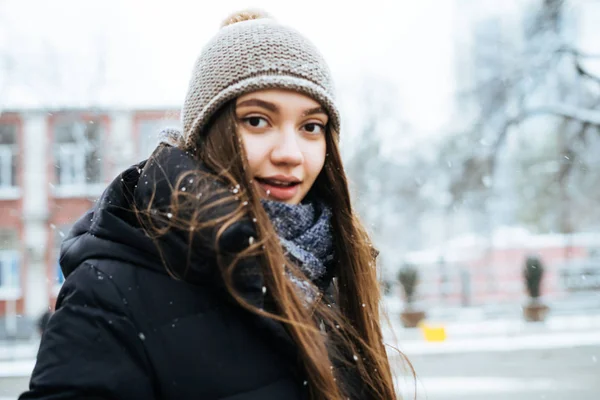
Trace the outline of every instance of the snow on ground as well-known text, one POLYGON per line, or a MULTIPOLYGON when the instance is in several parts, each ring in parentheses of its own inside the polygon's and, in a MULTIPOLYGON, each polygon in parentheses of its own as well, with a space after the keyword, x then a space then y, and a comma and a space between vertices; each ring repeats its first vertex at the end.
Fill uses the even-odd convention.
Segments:
MULTIPOLYGON (((506 377, 426 377, 418 380, 416 389, 417 395, 417 399, 427 399, 431 400, 439 395, 446 395, 451 392, 453 396, 482 396, 484 399, 486 394, 493 394, 497 395, 504 394, 509 398, 512 394, 517 394, 529 393, 533 396, 535 394, 558 390, 564 391, 577 389, 574 385, 570 387, 566 387, 561 383, 549 378, 544 378, 532 379, 525 381, 521 379, 506 377)), ((415 394, 414 390, 404 390, 403 398, 409 399, 413 399, 415 394)))

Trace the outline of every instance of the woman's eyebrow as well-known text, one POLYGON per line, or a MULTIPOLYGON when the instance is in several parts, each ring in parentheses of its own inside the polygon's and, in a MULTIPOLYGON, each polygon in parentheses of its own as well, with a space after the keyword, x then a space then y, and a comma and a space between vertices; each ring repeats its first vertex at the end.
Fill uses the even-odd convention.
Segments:
POLYGON ((266 109, 272 112, 277 113, 279 112, 279 108, 275 104, 261 100, 257 99, 250 99, 241 102, 237 104, 237 107, 250 106, 258 106, 266 109))
POLYGON ((310 115, 319 114, 327 114, 323 108, 321 107, 317 107, 305 111, 302 116, 305 117, 310 115))

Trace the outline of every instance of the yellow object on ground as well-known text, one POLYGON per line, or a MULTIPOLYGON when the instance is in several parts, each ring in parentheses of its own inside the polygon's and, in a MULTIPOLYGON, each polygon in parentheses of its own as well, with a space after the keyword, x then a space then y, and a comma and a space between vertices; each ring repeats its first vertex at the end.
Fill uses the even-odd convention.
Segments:
POLYGON ((439 326, 429 325, 423 321, 419 326, 423 334, 426 341, 431 342, 440 342, 445 341, 447 337, 446 335, 446 331, 444 326, 439 326))

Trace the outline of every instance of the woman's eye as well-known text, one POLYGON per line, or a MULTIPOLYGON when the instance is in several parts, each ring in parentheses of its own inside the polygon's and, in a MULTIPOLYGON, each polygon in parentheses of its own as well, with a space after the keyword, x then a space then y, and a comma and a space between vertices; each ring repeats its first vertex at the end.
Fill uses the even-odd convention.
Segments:
POLYGON ((325 132, 325 128, 322 124, 314 123, 309 123, 304 126, 304 129, 308 132, 312 134, 321 134, 325 132))
POLYGON ((268 123, 265 118, 259 117, 247 117, 249 118, 244 118, 243 121, 250 126, 256 128, 263 128, 267 127, 268 123))

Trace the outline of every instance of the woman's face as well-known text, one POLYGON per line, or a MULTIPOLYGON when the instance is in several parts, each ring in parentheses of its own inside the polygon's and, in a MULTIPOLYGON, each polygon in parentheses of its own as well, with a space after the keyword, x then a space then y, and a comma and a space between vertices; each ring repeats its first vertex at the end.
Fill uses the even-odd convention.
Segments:
POLYGON ((240 96, 236 102, 237 129, 246 152, 249 169, 255 186, 263 197, 291 204, 298 204, 307 194, 323 167, 326 154, 326 142, 325 138, 328 116, 318 102, 307 96, 293 91, 274 89, 253 92, 240 96))

